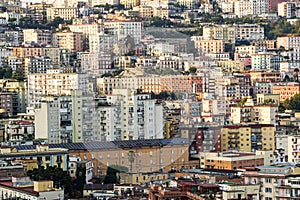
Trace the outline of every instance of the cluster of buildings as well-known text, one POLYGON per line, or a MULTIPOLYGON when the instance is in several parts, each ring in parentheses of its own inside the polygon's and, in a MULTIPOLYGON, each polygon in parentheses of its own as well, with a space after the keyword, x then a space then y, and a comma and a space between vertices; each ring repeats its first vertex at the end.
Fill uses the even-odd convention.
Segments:
POLYGON ((223 18, 260 17, 270 21, 279 17, 287 18, 287 23, 297 21, 299 16, 298 2, 290 2, 258 0, 214 1, 177 0, 173 1, 162 0, 126 0, 56 1, 48 0, 38 3, 2 0, 0 10, 0 199, 18 198, 25 199, 63 199, 67 194, 51 180, 34 181, 25 175, 32 169, 56 167, 68 173, 72 179, 78 179, 78 169, 82 170, 84 185, 82 195, 86 197, 107 198, 125 195, 153 199, 194 199, 201 200, 206 198, 225 199, 261 199, 268 200, 297 198, 300 193, 299 180, 300 113, 296 110, 285 110, 285 103, 295 95, 300 93, 299 71, 300 55, 300 36, 291 34, 280 36, 272 40, 266 37, 265 23, 236 23, 232 24, 200 23, 203 16, 219 11, 223 18), (101 178, 107 175, 109 168, 123 167, 128 170, 118 172, 116 184, 92 184, 104 182, 101 178), (197 25, 201 26, 201 34, 197 33, 197 25), (34 28, 40 23, 44 27, 34 28))

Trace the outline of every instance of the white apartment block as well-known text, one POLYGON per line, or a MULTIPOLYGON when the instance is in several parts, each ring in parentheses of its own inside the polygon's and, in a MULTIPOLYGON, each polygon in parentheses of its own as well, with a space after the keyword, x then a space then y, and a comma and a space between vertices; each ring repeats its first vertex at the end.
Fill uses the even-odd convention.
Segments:
POLYGON ((97 5, 105 5, 106 3, 110 5, 117 5, 121 2, 118 0, 91 0, 91 6, 93 7, 97 5))
POLYGON ((157 63, 155 67, 157 69, 163 70, 166 69, 172 69, 178 71, 183 71, 183 61, 181 57, 177 56, 161 56, 157 59, 157 63))
POLYGON ((196 8, 198 1, 196 0, 176 0, 175 3, 179 3, 179 5, 184 6, 188 9, 191 9, 196 8))
POLYGON ((287 148, 288 162, 295 163, 299 163, 300 161, 300 153, 299 155, 300 149, 300 136, 294 135, 289 135, 287 141, 287 148))
POLYGON ((102 31, 101 33, 89 34, 89 51, 92 52, 102 52, 111 53, 113 49, 113 42, 114 44, 113 36, 108 34, 104 34, 102 31))
POLYGON ((40 45, 47 45, 51 44, 52 40, 52 32, 48 30, 32 29, 24 29, 23 32, 24 38, 23 42, 29 44, 34 43, 40 45))
POLYGON ((236 34, 236 27, 232 26, 224 25, 217 25, 213 26, 204 26, 203 29, 203 34, 204 40, 223 40, 225 41, 234 43, 236 39, 235 40, 236 34))
POLYGON ((78 32, 64 31, 62 32, 57 32, 53 34, 53 45, 54 47, 58 47, 62 49, 66 49, 74 52, 83 50, 84 48, 84 38, 83 33, 78 32))
POLYGON ((47 8, 47 20, 50 21, 56 18, 56 17, 60 17, 64 19, 65 20, 69 20, 78 18, 78 8, 75 7, 75 8, 68 7, 64 8, 50 7, 52 8, 47 8))
MULTIPOLYGON (((120 119, 121 124, 120 124, 121 135, 107 135, 104 137, 112 139, 114 138, 126 140, 147 139, 156 139, 163 138, 164 128, 163 112, 163 108, 161 104, 157 104, 155 99, 151 99, 149 94, 139 94, 135 93, 135 90, 119 89, 113 90, 113 95, 109 96, 107 100, 109 105, 119 105, 121 113, 115 113, 120 119)), ((107 129, 106 125, 105 120, 101 129, 107 129)))
POLYGON ((255 71, 270 70, 278 70, 280 69, 280 65, 281 57, 276 54, 277 53, 260 52, 259 53, 253 54, 252 53, 251 60, 251 70, 255 71))
POLYGON ((109 34, 114 36, 116 41, 126 38, 128 36, 130 36, 134 38, 135 44, 137 44, 140 42, 142 33, 142 23, 141 21, 127 20, 114 20, 110 21, 103 21, 105 30, 107 30, 109 34))
POLYGON ((38 104, 42 96, 53 95, 70 95, 72 90, 83 90, 85 93, 87 90, 87 75, 83 74, 69 73, 65 73, 61 70, 51 70, 47 70, 47 74, 28 74, 28 106, 33 107, 38 104))
POLYGON ((0 47, 0 68, 2 68, 5 60, 6 58, 13 55, 13 53, 12 48, 4 47, 0 47))
POLYGON ((81 60, 81 72, 84 73, 91 75, 94 77, 100 78, 101 75, 111 72, 112 68, 112 58, 111 54, 109 54, 101 52, 87 52, 89 53, 84 53, 80 54, 81 60))
POLYGON ((269 12, 269 0, 240 0, 235 2, 234 3, 234 13, 236 16, 241 18, 242 17, 250 15, 257 15, 268 14, 269 12))
POLYGON ((72 32, 80 32, 84 34, 84 35, 97 34, 104 31, 103 26, 102 24, 95 22, 94 23, 88 24, 78 24, 68 25, 68 26, 72 32))
POLYGON ((278 48, 283 47, 287 50, 300 47, 300 36, 283 36, 281 37, 277 37, 277 44, 276 44, 278 48))
POLYGON ((53 69, 52 60, 48 57, 30 57, 24 59, 24 74, 26 78, 28 74, 41 73, 45 74, 49 69, 53 69))
POLYGON ((255 106, 253 105, 251 106, 235 106, 231 107, 231 119, 233 124, 276 124, 276 118, 277 110, 278 110, 277 106, 271 105, 259 105, 255 106))
POLYGON ((40 107, 35 109, 35 139, 48 139, 49 144, 58 143, 67 143, 72 142, 72 134, 73 130, 72 119, 72 107, 71 100, 70 96, 64 96, 56 97, 50 96, 45 98, 40 101, 40 107))
POLYGON ((295 10, 297 5, 296 6, 296 2, 280 2, 282 3, 278 3, 278 16, 279 16, 287 18, 291 18, 295 16, 296 14, 295 10))
POLYGON ((240 25, 236 25, 236 40, 247 40, 251 41, 262 40, 264 39, 264 28, 261 26, 257 24, 238 24, 240 25))
POLYGON ((112 94, 113 90, 116 89, 133 89, 131 90, 143 89, 143 92, 149 92, 153 91, 155 93, 159 93, 161 90, 161 78, 158 76, 154 76, 142 77, 136 76, 138 77, 132 77, 112 78, 101 78, 97 79, 97 87, 99 92, 101 93, 108 94, 112 94))

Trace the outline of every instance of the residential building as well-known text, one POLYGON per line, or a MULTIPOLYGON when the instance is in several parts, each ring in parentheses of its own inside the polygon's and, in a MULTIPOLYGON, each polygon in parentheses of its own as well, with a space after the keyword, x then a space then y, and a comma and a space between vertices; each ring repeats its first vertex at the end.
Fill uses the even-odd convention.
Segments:
POLYGON ((284 49, 289 50, 294 48, 298 48, 300 44, 300 36, 299 36, 287 35, 289 36, 285 36, 277 37, 277 48, 284 47, 284 49))
POLYGON ((112 53, 113 49, 113 36, 108 34, 105 34, 102 32, 94 34, 89 34, 89 50, 90 52, 94 52, 98 53, 99 52, 112 53))
POLYGON ((61 148, 57 147, 51 148, 50 149, 48 145, 31 145, 31 148, 26 149, 26 145, 22 145, 14 147, 9 147, 0 149, 1 153, 1 160, 6 160, 8 159, 17 161, 22 163, 26 170, 27 171, 40 167, 48 168, 49 167, 56 167, 61 168, 64 172, 68 169, 67 161, 68 153, 68 149, 64 148, 61 148))
MULTIPOLYGON (((151 99, 149 94, 141 94, 137 93, 133 90, 125 89, 114 89, 112 95, 108 97, 107 101, 109 105, 116 106, 120 106, 120 109, 115 109, 111 111, 120 111, 113 114, 110 118, 105 119, 105 115, 100 118, 101 130, 103 129, 104 134, 101 140, 108 141, 122 139, 120 140, 152 139, 156 139, 163 138, 164 131, 163 108, 161 104, 157 104, 155 99, 151 99), (120 134, 115 134, 110 123, 115 123, 111 125, 118 126, 114 119, 116 117, 122 117, 118 120, 121 122, 118 129, 122 131, 118 133, 120 134), (107 136, 105 133, 107 130, 107 136), (106 129, 110 129, 109 131, 106 129)), ((99 110, 101 114, 101 107, 99 110)))
POLYGON ((275 148, 274 130, 274 125, 260 124, 255 125, 242 125, 224 126, 221 131, 221 151, 238 150, 244 152, 249 152, 259 150, 274 150, 275 148))
MULTIPOLYGON (((256 24, 239 24, 237 25, 236 26, 236 40, 242 41, 245 40, 253 41, 262 40, 264 39, 264 27, 260 25, 256 24)), ((264 1, 266 0, 262 0, 264 1)))
POLYGON ((48 57, 30 57, 24 59, 24 77, 26 78, 28 74, 34 74, 38 73, 45 74, 49 69, 53 69, 54 67, 52 64, 52 60, 48 57))
POLYGON ((203 29, 203 34, 204 40, 223 40, 226 42, 236 43, 235 42, 236 33, 236 29, 234 26, 222 25, 215 25, 213 26, 204 26, 203 29))
POLYGON ((50 21, 56 18, 56 17, 60 17, 64 19, 65 20, 69 20, 78 18, 78 8, 74 7, 59 7, 61 8, 55 7, 49 7, 51 8, 47 8, 47 20, 50 21))
POLYGON ((73 52, 81 51, 84 49, 84 45, 83 43, 84 39, 83 37, 83 33, 67 31, 62 31, 64 32, 57 32, 53 34, 53 45, 54 47, 58 47, 63 49, 67 49, 73 52))
POLYGON ((11 146, 17 146, 22 145, 26 143, 26 141, 32 141, 34 138, 35 133, 34 132, 34 125, 33 121, 28 120, 12 119, 6 124, 5 125, 5 133, 9 143, 10 143, 11 146))
POLYGON ((24 43, 29 44, 33 44, 31 43, 37 44, 43 46, 50 45, 52 41, 52 32, 48 30, 36 29, 23 29, 24 41, 24 43))
POLYGON ((46 199, 54 199, 63 200, 64 198, 64 190, 60 188, 61 189, 54 188, 54 186, 53 181, 49 180, 50 181, 31 181, 30 178, 25 176, 26 177, 12 177, 12 180, 8 181, 0 181, 0 192, 2 195, 3 199, 12 198, 29 199, 33 200, 46 199))
POLYGON ((282 3, 278 3, 278 16, 284 17, 287 18, 292 18, 296 16, 296 6, 297 6, 296 2, 280 2, 282 3))
POLYGON ((118 41, 123 39, 129 36, 133 38, 136 45, 137 44, 140 42, 142 34, 142 23, 141 21, 127 20, 110 20, 112 21, 107 20, 103 22, 104 26, 104 28, 107 32, 107 33, 114 36, 115 41, 118 41))
POLYGON ((81 63, 80 68, 82 73, 85 73, 97 78, 100 78, 100 76, 106 73, 110 73, 112 70, 112 58, 111 54, 104 53, 97 51, 99 52, 95 52, 81 53, 80 55, 81 63))
POLYGON ((195 40, 194 43, 195 47, 201 55, 208 53, 223 53, 225 49, 225 44, 223 40, 195 40))
POLYGON ((287 83, 275 84, 273 87, 273 94, 280 94, 280 101, 282 102, 286 100, 291 98, 292 97, 296 94, 300 93, 300 87, 299 83, 291 82, 292 83, 287 83))
POLYGON ((203 168, 219 169, 228 170, 234 170, 241 169, 249 167, 255 167, 264 165, 264 159, 268 159, 261 155, 254 153, 229 152, 202 152, 199 154, 200 162, 200 167, 203 168))
POLYGON ((250 15, 259 15, 268 14, 270 5, 268 0, 261 0, 257 1, 251 0, 240 0, 235 2, 234 3, 234 14, 241 18, 242 17, 250 15))
POLYGON ((18 94, 14 92, 0 92, 0 106, 1 114, 2 116, 11 117, 17 115, 19 108, 18 109, 19 102, 18 104, 19 97, 18 99, 18 94))
POLYGON ((231 116, 232 124, 272 124, 276 125, 276 115, 278 110, 277 105, 262 105, 246 104, 248 105, 240 106, 232 106, 231 109, 231 116))
POLYGON ((40 107, 35 109, 35 138, 37 139, 41 138, 42 139, 47 139, 50 144, 55 143, 65 143, 72 142, 72 134, 73 130, 72 119, 73 121, 72 115, 72 111, 71 97, 67 96, 62 96, 60 97, 48 97, 44 99, 40 100, 40 107))
POLYGON ((251 69, 255 71, 262 71, 266 70, 267 71, 271 70, 275 70, 275 71, 280 69, 280 61, 282 60, 281 57, 276 54, 261 52, 254 54, 251 57, 251 69))
POLYGON ((299 167, 292 165, 288 163, 284 163, 284 164, 260 166, 253 170, 248 170, 243 173, 244 179, 244 184, 259 185, 260 187, 260 191, 262 191, 260 194, 260 198, 267 199, 275 199, 277 198, 282 199, 286 199, 296 197, 296 199, 299 195, 299 167))
POLYGON ((227 72, 244 72, 245 68, 245 63, 244 61, 236 60, 226 60, 224 61, 217 61, 217 65, 222 68, 222 71, 227 72))
POLYGON ((39 103, 42 96, 53 95, 66 95, 70 94, 72 90, 81 90, 85 92, 87 91, 87 78, 85 74, 65 73, 61 70, 48 70, 46 74, 28 74, 28 106, 31 107, 39 103))

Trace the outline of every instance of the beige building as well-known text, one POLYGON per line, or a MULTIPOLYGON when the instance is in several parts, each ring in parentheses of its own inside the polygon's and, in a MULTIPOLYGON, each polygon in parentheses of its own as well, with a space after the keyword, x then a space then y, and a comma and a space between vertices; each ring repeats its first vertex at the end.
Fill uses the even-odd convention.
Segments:
POLYGON ((205 40, 223 40, 227 42, 235 43, 236 32, 236 28, 234 26, 222 25, 213 26, 204 26, 203 29, 203 36, 205 40))
POLYGON ((54 47, 58 47, 62 49, 67 49, 73 52, 82 51, 84 47, 84 40, 83 33, 67 31, 63 31, 65 32, 57 32, 53 34, 53 45, 54 47))
POLYGON ((300 93, 300 87, 299 83, 284 83, 286 84, 274 85, 272 89, 273 90, 273 94, 280 94, 280 101, 282 102, 288 99, 289 99, 295 95, 300 93))
POLYGON ((300 45, 300 36, 296 36, 291 35, 287 36, 277 37, 277 48, 283 47, 287 50, 289 50, 293 48, 298 48, 300 45))
POLYGON ((275 141, 274 138, 274 132, 275 130, 274 125, 260 124, 255 125, 242 125, 224 126, 221 130, 221 138, 222 144, 221 149, 222 151, 237 150, 244 152, 251 152, 257 150, 274 150, 275 141))
POLYGON ((224 40, 198 40, 194 41, 195 48, 197 49, 200 54, 213 53, 223 53, 225 49, 225 45, 224 40))
POLYGON ((276 124, 276 117, 275 117, 278 111, 277 105, 247 105, 243 106, 232 106, 231 109, 231 119, 233 124, 276 124))
POLYGON ((82 74, 72 73, 65 73, 61 70, 48 70, 46 74, 32 74, 28 75, 28 106, 31 107, 39 103, 42 96, 49 95, 66 95, 71 94, 71 91, 80 89, 87 92, 87 79, 86 75, 82 74))
POLYGON ((52 32, 48 30, 34 29, 24 29, 23 31, 24 39, 24 43, 28 43, 29 44, 33 43, 41 45, 47 45, 51 44, 52 38, 52 32))
POLYGON ((244 61, 236 60, 227 60, 225 61, 217 61, 217 65, 222 68, 222 71, 227 72, 244 72, 245 68, 245 63, 244 61))
POLYGON ((78 8, 67 7, 63 8, 52 7, 48 8, 47 9, 47 20, 50 21, 56 18, 56 17, 60 17, 64 19, 65 20, 69 20, 78 18, 78 8))

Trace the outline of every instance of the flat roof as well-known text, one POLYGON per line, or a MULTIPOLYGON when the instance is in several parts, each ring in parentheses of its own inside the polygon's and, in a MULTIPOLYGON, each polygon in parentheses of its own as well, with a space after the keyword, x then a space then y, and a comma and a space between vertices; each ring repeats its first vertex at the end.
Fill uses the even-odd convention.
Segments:
MULTIPOLYGON (((188 140, 183 138, 173 138, 169 139, 155 139, 137 140, 117 141, 99 142, 77 143, 69 143, 53 144, 49 144, 49 148, 62 148, 70 150, 87 150, 108 149, 115 149, 132 148, 139 147, 156 146, 160 147, 174 145, 184 145, 188 144, 188 140)), ((36 145, 22 145, 15 148, 18 150, 29 150, 36 149, 36 145)))

